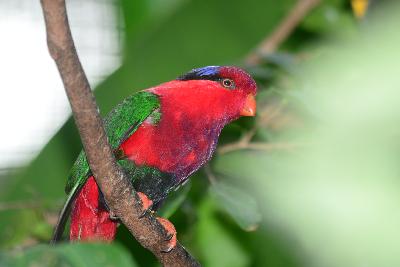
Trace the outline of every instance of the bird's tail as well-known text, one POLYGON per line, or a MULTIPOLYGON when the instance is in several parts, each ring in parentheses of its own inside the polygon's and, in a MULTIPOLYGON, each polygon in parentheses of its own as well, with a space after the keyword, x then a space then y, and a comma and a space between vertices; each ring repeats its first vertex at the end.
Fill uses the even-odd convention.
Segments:
POLYGON ((70 240, 89 241, 110 241, 114 240, 118 223, 117 221, 110 218, 110 214, 105 204, 98 186, 93 176, 89 177, 76 199, 72 209, 71 216, 70 236, 70 240))
POLYGON ((71 214, 70 237, 70 241, 110 241, 114 240, 118 223, 118 222, 110 218, 110 213, 101 200, 100 191, 93 176, 90 176, 82 188, 82 186, 75 186, 72 190, 62 211, 53 236, 52 243, 57 242, 61 237, 64 231, 65 224, 68 218, 69 212, 72 208, 71 214))
POLYGON ((54 232, 52 238, 50 242, 52 244, 54 244, 60 241, 62 237, 65 227, 65 225, 68 219, 70 211, 74 201, 82 186, 81 185, 77 183, 71 190, 63 207, 58 218, 58 221, 55 227, 54 232))

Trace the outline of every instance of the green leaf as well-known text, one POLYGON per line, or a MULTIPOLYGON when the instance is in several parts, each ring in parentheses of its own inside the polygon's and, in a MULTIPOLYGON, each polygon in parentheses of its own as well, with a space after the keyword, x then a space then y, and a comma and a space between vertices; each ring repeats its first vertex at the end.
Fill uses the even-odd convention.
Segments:
POLYGON ((17 245, 24 242, 24 240, 31 238, 35 230, 35 226, 39 223, 41 219, 36 212, 28 209, 20 209, 18 210, 8 210, 0 212, 0 249, 9 248, 17 245))
POLYGON ((48 223, 43 221, 39 221, 38 223, 32 226, 32 235, 36 238, 40 240, 47 241, 51 239, 54 229, 53 230, 53 225, 51 225, 48 223))
MULTIPOLYGON (((255 0, 246 1, 246 9, 250 12, 243 12, 243 0, 230 1, 228 5, 219 1, 187 1, 179 2, 161 19, 156 16, 161 15, 153 10, 157 5, 142 0, 138 1, 123 0, 116 2, 115 9, 121 16, 120 20, 125 26, 114 30, 126 37, 123 43, 124 58, 122 66, 103 81, 95 90, 96 99, 102 114, 106 114, 110 109, 129 95, 139 90, 173 79, 183 72, 197 66, 224 64, 234 64, 258 44, 275 26, 294 2, 294 0, 285 0, 278 3, 255 0)), ((82 147, 73 119, 69 119, 65 125, 60 129, 28 167, 8 176, 4 187, 0 189, 0 201, 26 201, 36 196, 42 198, 45 204, 58 203, 65 198, 64 187, 71 167, 82 147)), ((15 212, 12 217, 5 213, 0 213, 0 221, 12 229, 8 233, 18 233, 22 237, 12 244, 8 242, 7 236, 0 230, 0 243, 7 243, 13 245, 30 235, 29 230, 22 221, 26 220, 23 212, 15 212)))
POLYGON ((241 189, 235 186, 224 181, 219 181, 212 184, 210 188, 211 193, 216 200, 216 203, 233 218, 238 225, 243 229, 247 231, 251 231, 256 230, 261 221, 261 213, 257 204, 257 200, 245 192, 241 189))
POLYGON ((233 267, 249 266, 250 262, 250 258, 242 243, 237 240, 234 235, 228 230, 226 226, 221 223, 215 215, 216 211, 216 208, 213 202, 210 198, 206 198, 200 205, 198 215, 200 219, 195 231, 195 244, 200 251, 200 261, 204 266, 233 267))
POLYGON ((28 266, 47 266, 90 267, 106 266, 111 267, 122 267, 126 266, 133 267, 137 265, 126 250, 122 247, 118 245, 86 243, 76 243, 74 244, 64 244, 55 246, 45 245, 40 245, 21 251, 4 253, 0 254, 0 263, 5 263, 9 266, 21 267, 28 266))

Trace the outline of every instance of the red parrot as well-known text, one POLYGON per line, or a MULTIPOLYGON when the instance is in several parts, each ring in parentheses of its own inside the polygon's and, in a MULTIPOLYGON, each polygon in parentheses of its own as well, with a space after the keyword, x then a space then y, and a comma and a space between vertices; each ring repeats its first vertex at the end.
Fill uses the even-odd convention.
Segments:
MULTIPOLYGON (((257 89, 256 84, 250 75, 240 68, 232 66, 209 66, 195 69, 171 81, 139 92, 127 98, 110 112, 104 120, 105 129, 118 163, 126 173, 141 198, 144 212, 151 210, 156 211, 169 192, 176 189, 213 156, 222 128, 228 123, 242 116, 254 116, 256 111, 255 97, 257 89)), ((66 186, 68 196, 55 230, 52 242, 58 241, 61 237, 71 209, 70 240, 96 240, 111 241, 115 237, 118 221, 112 216, 90 170, 84 151, 82 151, 74 164, 66 186)), ((172 224, 164 218, 157 218, 172 236, 166 251, 173 249, 176 243, 176 233, 172 224)))

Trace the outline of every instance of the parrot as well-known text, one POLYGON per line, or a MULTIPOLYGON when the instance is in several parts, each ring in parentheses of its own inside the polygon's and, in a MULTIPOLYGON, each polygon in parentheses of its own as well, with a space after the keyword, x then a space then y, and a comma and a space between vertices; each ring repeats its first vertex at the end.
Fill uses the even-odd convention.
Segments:
MULTIPOLYGON (((193 69, 173 80, 138 92, 128 97, 108 113, 103 120, 105 130, 116 160, 129 179, 140 198, 144 214, 149 211, 156 212, 171 191, 178 189, 195 172, 210 160, 216 148, 219 136, 224 126, 242 116, 255 116, 257 84, 245 70, 235 66, 207 66, 193 69)), ((66 223, 71 216, 69 241, 98 241, 111 242, 115 237, 119 220, 111 212, 92 174, 84 150, 78 156, 72 168, 65 188, 67 199, 61 211, 51 242, 55 243, 61 240, 66 223)), ((176 245, 176 231, 172 223, 161 217, 156 217, 171 237, 165 252, 171 251, 176 245)))

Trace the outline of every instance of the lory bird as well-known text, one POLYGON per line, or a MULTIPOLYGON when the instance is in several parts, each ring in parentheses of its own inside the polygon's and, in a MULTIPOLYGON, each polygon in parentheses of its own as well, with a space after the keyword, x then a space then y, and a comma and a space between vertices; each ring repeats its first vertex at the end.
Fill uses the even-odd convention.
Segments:
MULTIPOLYGON (((242 116, 254 116, 256 109, 255 97, 257 88, 255 82, 250 75, 238 67, 226 66, 209 66, 192 70, 172 81, 139 92, 127 98, 110 112, 104 120, 104 126, 118 163, 126 173, 142 201, 143 211, 156 210, 171 191, 176 189, 210 159, 216 147, 222 128, 228 123, 242 116)), ((70 240, 101 240, 110 241, 114 239, 118 222, 111 214, 90 170, 84 151, 82 151, 74 164, 66 186, 68 197, 60 216, 53 238, 53 243, 61 238, 71 208, 70 240)), ((157 218, 172 236, 166 251, 172 250, 176 242, 176 233, 172 224, 164 218, 157 218)))

